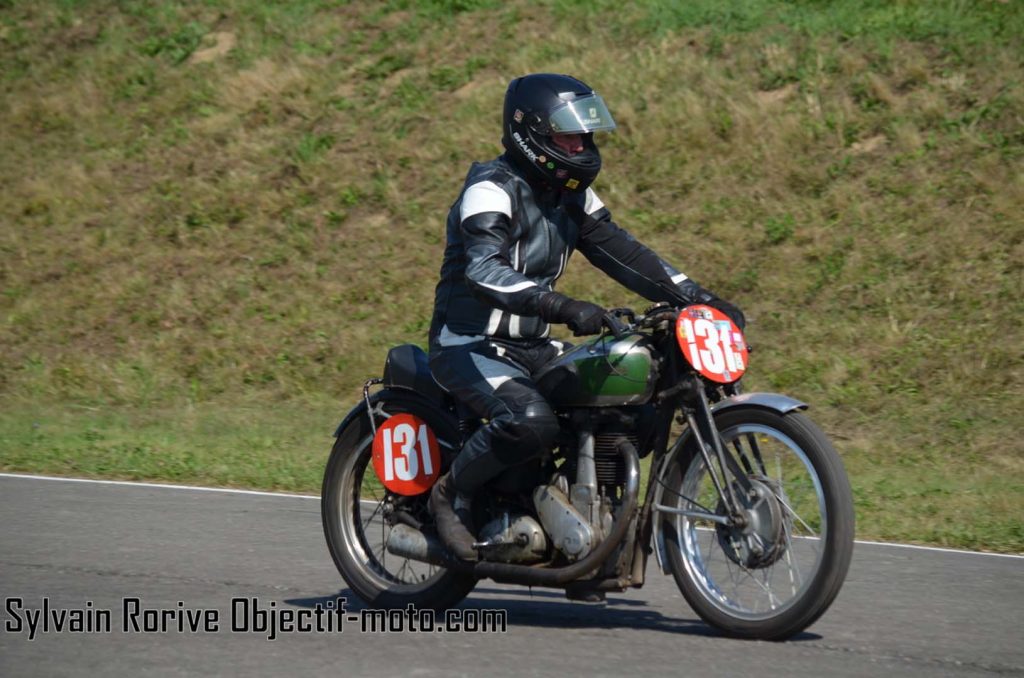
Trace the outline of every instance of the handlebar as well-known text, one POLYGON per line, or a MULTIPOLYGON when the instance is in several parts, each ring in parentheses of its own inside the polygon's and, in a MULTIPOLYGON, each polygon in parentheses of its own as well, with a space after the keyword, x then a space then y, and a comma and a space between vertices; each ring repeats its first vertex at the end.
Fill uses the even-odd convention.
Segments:
POLYGON ((659 305, 649 310, 647 314, 639 315, 632 309, 625 307, 609 309, 602 318, 603 324, 616 339, 633 330, 650 327, 659 322, 666 313, 673 316, 678 313, 678 310, 666 305, 659 305))
MULTIPOLYGON (((656 327, 659 323, 668 320, 673 322, 681 310, 667 303, 659 303, 645 310, 643 314, 638 314, 630 308, 619 308, 609 309, 602 318, 603 324, 616 339, 633 330, 656 327)), ((754 348, 748 344, 746 348, 748 352, 753 352, 754 348)))

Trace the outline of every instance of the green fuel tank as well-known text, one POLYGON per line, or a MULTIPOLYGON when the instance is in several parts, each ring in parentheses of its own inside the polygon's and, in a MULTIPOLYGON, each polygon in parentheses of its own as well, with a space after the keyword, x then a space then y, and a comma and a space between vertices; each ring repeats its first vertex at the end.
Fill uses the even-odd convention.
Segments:
POLYGON ((564 352, 543 368, 534 376, 540 390, 554 407, 591 406, 618 406, 644 404, 652 397, 657 376, 655 354, 647 337, 636 332, 617 338, 605 335, 591 339, 564 352))

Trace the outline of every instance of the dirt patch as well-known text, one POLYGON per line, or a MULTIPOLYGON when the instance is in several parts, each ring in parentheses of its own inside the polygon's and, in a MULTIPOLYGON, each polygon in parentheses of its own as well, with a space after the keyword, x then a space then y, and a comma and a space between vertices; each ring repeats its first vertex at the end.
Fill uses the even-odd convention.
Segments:
POLYGON ((304 81, 307 76, 301 67, 295 64, 280 64, 268 59, 258 60, 249 70, 241 71, 226 81, 221 89, 221 93, 224 100, 238 109, 247 110, 258 101, 265 97, 273 99, 280 97, 282 92, 296 84, 304 81))
POLYGON ((798 89, 798 83, 791 83, 780 88, 772 90, 765 90, 757 91, 755 95, 759 102, 766 105, 771 105, 780 103, 790 98, 798 89))
POLYGON ((856 155, 868 154, 878 150, 884 147, 888 144, 888 138, 884 135, 877 135, 852 144, 850 148, 851 152, 856 155))
POLYGON ((235 34, 231 32, 215 32, 206 36, 207 40, 213 39, 213 45, 193 52, 189 59, 189 63, 204 63, 213 61, 229 53, 235 47, 237 40, 235 34))
POLYGON ((482 79, 476 79, 468 82, 461 86, 453 92, 454 96, 458 99, 463 100, 470 98, 484 83, 482 79))

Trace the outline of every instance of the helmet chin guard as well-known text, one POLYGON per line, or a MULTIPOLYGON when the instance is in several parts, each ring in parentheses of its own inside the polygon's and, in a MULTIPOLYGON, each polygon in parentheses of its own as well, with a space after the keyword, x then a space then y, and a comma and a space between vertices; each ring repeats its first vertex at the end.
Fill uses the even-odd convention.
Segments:
POLYGON ((570 76, 554 74, 531 74, 513 80, 507 89, 504 104, 502 142, 509 156, 526 174, 529 180, 561 190, 582 192, 593 182, 601 168, 601 157, 593 138, 593 132, 614 130, 616 125, 602 98, 584 83, 570 76), (583 151, 571 155, 553 142, 552 134, 582 134, 583 151))

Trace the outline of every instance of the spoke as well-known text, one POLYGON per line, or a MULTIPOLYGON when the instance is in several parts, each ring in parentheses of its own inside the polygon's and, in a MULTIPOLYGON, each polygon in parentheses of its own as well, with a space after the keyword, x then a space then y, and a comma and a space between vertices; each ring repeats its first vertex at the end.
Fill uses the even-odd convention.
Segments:
POLYGON ((785 557, 786 561, 789 566, 789 577, 793 593, 795 596, 798 585, 802 586, 803 582, 803 578, 798 565, 794 563, 792 556, 792 542, 787 529, 786 532, 786 548, 785 557), (794 581, 794 572, 796 577, 794 581))
POLYGON ((718 540, 717 533, 713 528, 709 532, 708 546, 706 550, 709 555, 707 573, 712 579, 713 589, 717 589, 720 594, 718 598, 724 603, 734 602, 739 605, 740 595, 740 583, 736 569, 735 564, 729 554, 718 540), (730 594, 726 595, 719 586, 712 570, 724 568, 726 580, 730 585, 730 594), (716 552, 719 552, 722 563, 720 568, 711 568, 716 552))
POLYGON ((715 511, 706 507, 699 502, 680 493, 671 488, 660 479, 657 480, 664 490, 672 494, 704 512, 711 514, 715 514, 715 511))
MULTIPOLYGON (((385 572, 387 572, 386 559, 387 553, 386 548, 387 540, 386 542, 385 525, 385 521, 381 519, 381 540, 382 548, 384 552, 382 564, 384 568, 385 572)), ((383 505, 383 500, 378 506, 378 508, 383 505)))
MULTIPOLYGON (((370 516, 366 520, 362 522, 362 528, 364 532, 368 526, 377 515, 380 511, 384 503, 384 499, 381 499, 377 504, 370 516)), ((361 510, 360 513, 361 516, 361 510)))
POLYGON ((378 549, 374 549, 372 554, 376 563, 380 566, 382 570, 386 571, 382 564, 381 559, 385 556, 386 552, 384 545, 381 545, 378 549))
POLYGON ((801 516, 794 511, 783 498, 773 491, 773 494, 783 507, 804 526, 813 537, 821 538, 813 528, 812 528, 803 520, 801 516))
POLYGON ((770 575, 774 568, 764 568, 762 571, 762 576, 763 582, 769 593, 769 606, 774 607, 772 604, 772 599, 775 599, 775 606, 780 605, 781 601, 775 594, 772 588, 771 583, 773 577, 770 575))
POLYGON ((409 564, 409 560, 407 559, 403 561, 402 565, 396 574, 396 578, 403 582, 407 581, 403 575, 407 573, 409 564))
POLYGON ((739 601, 739 583, 736 570, 733 566, 734 564, 727 554, 723 553, 725 557, 724 562, 725 569, 731 586, 731 593, 732 599, 738 603, 739 601))
POLYGON ((778 600, 772 591, 770 587, 758 580, 753 571, 740 564, 737 564, 742 571, 747 574, 748 578, 759 586, 764 592, 768 594, 769 600, 769 605, 774 608, 778 604, 778 600))

